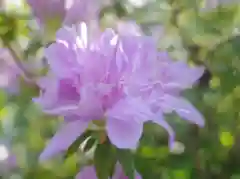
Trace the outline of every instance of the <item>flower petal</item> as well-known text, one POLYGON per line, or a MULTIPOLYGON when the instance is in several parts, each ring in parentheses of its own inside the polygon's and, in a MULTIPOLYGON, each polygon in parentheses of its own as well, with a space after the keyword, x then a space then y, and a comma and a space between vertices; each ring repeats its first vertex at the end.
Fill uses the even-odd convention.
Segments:
POLYGON ((66 42, 58 42, 60 43, 55 43, 50 45, 49 47, 45 49, 45 55, 48 60, 48 64, 49 64, 53 73, 58 76, 63 78, 67 77, 71 77, 74 73, 75 71, 68 69, 72 69, 76 68, 76 66, 80 68, 78 64, 77 57, 75 52, 73 48, 72 50, 66 42))
POLYGON ((33 101, 38 104, 43 108, 49 108, 56 104, 56 103, 58 99, 57 91, 58 89, 58 82, 55 77, 51 74, 48 74, 47 76, 40 78, 37 82, 38 85, 41 89, 42 90, 39 97, 37 98, 33 98, 33 101))
MULTIPOLYGON (((121 165, 119 164, 121 163, 117 163, 116 165, 114 174, 112 179, 128 179, 128 178, 125 174, 123 170, 121 165)), ((140 173, 135 172, 135 179, 142 179, 142 177, 138 174, 140 173)))
POLYGON ((40 156, 40 160, 43 161, 48 159, 54 155, 55 155, 68 149, 69 146, 85 131, 88 126, 88 123, 84 121, 78 120, 76 121, 71 122, 67 123, 64 123, 60 130, 59 130, 51 140, 48 145, 45 149, 41 154, 40 156))
POLYGON ((195 67, 190 67, 186 62, 182 61, 178 61, 176 62, 169 64, 168 71, 168 72, 171 77, 170 81, 170 85, 173 84, 174 84, 179 87, 177 88, 184 89, 190 88, 194 85, 193 84, 197 82, 203 74, 205 69, 203 66, 195 67))
POLYGON ((169 148, 172 149, 173 147, 174 142, 175 138, 175 133, 171 126, 164 120, 164 117, 162 112, 158 111, 156 115, 156 118, 153 119, 153 122, 161 126, 168 132, 169 136, 169 148))
POLYGON ((98 3, 102 1, 94 0, 89 0, 85 1, 81 0, 75 0, 69 2, 73 2, 68 4, 67 9, 68 9, 67 13, 65 17, 64 24, 69 25, 84 21, 87 22, 98 17, 99 10, 100 4, 98 3))
POLYGON ((135 149, 137 146, 142 134, 143 130, 143 122, 140 122, 132 119, 126 120, 121 120, 114 118, 108 118, 107 121, 106 128, 108 136, 110 140, 116 147, 124 149, 135 149))
POLYGON ((135 177, 135 179, 142 179, 141 175, 138 173, 137 173, 135 177))
POLYGON ((63 106, 59 106, 49 109, 43 109, 44 112, 48 114, 55 115, 61 114, 65 115, 64 114, 66 115, 77 110, 78 109, 79 109, 78 105, 61 105, 63 106))
POLYGON ((171 95, 165 95, 164 99, 166 104, 171 108, 181 117, 198 125, 202 127, 204 126, 204 119, 200 112, 189 102, 183 98, 179 97, 169 96, 171 95))
POLYGON ((77 90, 74 83, 73 79, 70 80, 66 79, 49 78, 45 77, 46 78, 41 78, 38 83, 43 90, 44 91, 39 98, 33 100, 38 103, 42 106, 44 112, 55 115, 56 114, 61 114, 65 115, 71 113, 69 112, 76 111, 78 108, 78 104, 80 99, 80 95, 77 90))
POLYGON ((92 166, 86 166, 88 167, 84 167, 83 170, 82 170, 77 174, 76 179, 98 179, 96 175, 96 172, 94 167, 92 166))
POLYGON ((140 98, 127 98, 129 99, 124 99, 119 101, 114 107, 107 112, 107 116, 111 118, 115 118, 121 120, 134 120, 144 122, 151 120, 154 116, 154 115, 148 105, 140 98))
POLYGON ((56 39, 58 43, 59 41, 62 42, 64 41, 69 44, 74 43, 76 40, 76 34, 72 32, 74 32, 74 29, 65 26, 61 28, 56 32, 56 39))
POLYGON ((142 30, 141 30, 140 26, 138 26, 136 22, 132 21, 119 21, 117 24, 117 28, 118 32, 122 35, 135 35, 139 36, 143 34, 142 30))

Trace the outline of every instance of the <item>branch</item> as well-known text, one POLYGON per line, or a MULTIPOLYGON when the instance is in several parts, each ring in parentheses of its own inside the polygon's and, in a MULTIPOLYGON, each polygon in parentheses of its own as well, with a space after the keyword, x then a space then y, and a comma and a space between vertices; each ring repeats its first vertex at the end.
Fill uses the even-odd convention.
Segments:
POLYGON ((17 65, 21 72, 21 74, 24 78, 27 81, 31 83, 35 83, 35 81, 33 77, 34 75, 32 74, 26 69, 21 60, 15 51, 9 43, 6 43, 5 45, 8 49, 13 58, 14 61, 16 65, 17 65))

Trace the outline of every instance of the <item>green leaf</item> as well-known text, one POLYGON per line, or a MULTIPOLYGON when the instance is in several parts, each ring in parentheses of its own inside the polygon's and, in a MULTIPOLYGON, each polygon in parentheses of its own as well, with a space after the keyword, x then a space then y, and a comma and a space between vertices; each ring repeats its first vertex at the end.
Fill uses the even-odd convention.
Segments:
POLYGON ((69 157, 75 153, 78 149, 81 143, 83 143, 90 135, 91 137, 91 131, 86 131, 85 133, 78 137, 79 138, 75 141, 74 142, 68 149, 64 157, 65 159, 69 157))
POLYGON ((128 176, 129 179, 135 179, 135 172, 134 161, 134 157, 131 151, 129 150, 127 150, 117 149, 117 158, 122 166, 126 176, 128 176))
POLYGON ((183 11, 178 15, 177 20, 180 31, 184 38, 191 44, 196 44, 202 47, 212 47, 214 46, 223 40, 232 36, 232 33, 236 25, 236 20, 234 19, 238 16, 239 6, 230 6, 228 7, 219 7, 213 11, 196 14, 196 11, 193 9, 187 9, 183 11))
POLYGON ((223 146, 228 147, 232 147, 232 146, 234 143, 234 136, 229 132, 222 131, 220 134, 220 141, 223 146))
POLYGON ((18 27, 17 29, 17 19, 16 19, 10 15, 9 15, 5 13, 0 13, 0 35, 1 39, 5 45, 6 44, 7 44, 13 41, 14 40, 15 40, 18 27))
POLYGON ((98 144, 97 148, 96 149, 94 156, 94 163, 96 170, 97 175, 99 179, 107 179, 112 175, 116 162, 116 151, 114 147, 107 141, 108 142, 106 142, 102 144, 98 144))
POLYGON ((237 85, 240 85, 240 79, 239 81, 240 75, 240 64, 239 66, 240 58, 240 37, 236 36, 231 38, 226 41, 224 41, 216 46, 213 50, 209 52, 206 59, 208 64, 208 67, 212 73, 216 75, 219 78, 221 86, 220 86, 222 94, 227 94, 230 92, 232 92, 237 85))
POLYGON ((189 9, 196 8, 194 9, 198 8, 199 4, 201 0, 183 0, 179 1, 175 1, 173 2, 173 6, 174 8, 183 9, 189 9))
POLYGON ((87 140, 86 144, 83 148, 83 151, 86 152, 90 150, 97 142, 97 139, 96 138, 92 138, 91 136, 91 138, 87 140))
POLYGON ((27 48, 24 52, 24 58, 26 59, 30 56, 28 55, 32 55, 36 54, 36 53, 42 46, 41 40, 37 38, 33 38, 32 41, 30 41, 27 48))

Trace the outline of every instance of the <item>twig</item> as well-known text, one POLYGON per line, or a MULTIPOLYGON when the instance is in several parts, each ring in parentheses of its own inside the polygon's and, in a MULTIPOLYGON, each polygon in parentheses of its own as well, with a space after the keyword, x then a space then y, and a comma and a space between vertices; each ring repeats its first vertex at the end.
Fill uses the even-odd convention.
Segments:
POLYGON ((18 67, 20 70, 21 74, 24 78, 27 81, 33 83, 35 83, 35 80, 33 78, 33 74, 32 74, 29 72, 28 71, 25 67, 21 61, 19 57, 10 44, 6 43, 8 44, 5 44, 5 45, 8 49, 12 56, 15 63, 18 67))

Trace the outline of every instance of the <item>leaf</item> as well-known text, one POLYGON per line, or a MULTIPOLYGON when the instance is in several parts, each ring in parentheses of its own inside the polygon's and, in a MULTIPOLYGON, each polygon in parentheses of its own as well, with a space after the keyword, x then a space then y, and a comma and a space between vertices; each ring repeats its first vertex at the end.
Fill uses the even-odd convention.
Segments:
POLYGON ((98 145, 95 152, 94 157, 94 163, 96 170, 97 175, 99 179, 107 179, 112 175, 116 162, 116 151, 114 147, 107 141, 106 142, 102 144, 98 144, 98 145))
POLYGON ((182 0, 180 1, 174 1, 173 3, 173 7, 180 9, 187 9, 196 8, 194 9, 198 8, 199 4, 199 0, 182 0))
POLYGON ((212 73, 216 75, 219 78, 221 86, 221 92, 224 94, 228 94, 228 93, 233 91, 234 88, 238 85, 240 85, 240 79, 239 81, 240 75, 240 46, 240 37, 236 36, 231 38, 226 41, 224 41, 216 46, 212 51, 209 51, 206 59, 208 64, 208 67, 212 73))
POLYGON ((6 92, 4 90, 0 90, 0 108, 4 107, 5 103, 6 105, 7 99, 6 92))
POLYGON ((231 33, 233 28, 235 24, 235 18, 238 16, 239 6, 220 6, 212 11, 211 11, 200 14, 201 19, 204 21, 205 25, 210 27, 210 26, 216 29, 217 31, 217 29, 223 33, 226 32, 231 33))
POLYGON ((17 23, 17 19, 13 16, 12 15, 0 12, 0 35, 1 39, 5 45, 6 44, 7 44, 11 42, 16 39, 17 31, 18 30, 17 23))
POLYGON ((65 160, 66 159, 75 153, 78 149, 81 143, 83 143, 90 135, 91 137, 91 131, 86 131, 85 133, 78 137, 78 138, 68 149, 65 155, 64 156, 65 160))
POLYGON ((128 176, 129 179, 135 179, 135 172, 134 161, 134 157, 131 151, 129 150, 127 150, 117 149, 117 158, 122 166, 126 176, 128 176))
POLYGON ((227 7, 220 7, 216 9, 213 11, 196 14, 195 10, 193 9, 187 9, 181 12, 177 18, 179 29, 186 40, 191 44, 196 44, 203 47, 212 47, 214 46, 223 40, 232 36, 233 29, 235 28, 236 24, 236 20, 235 20, 238 15, 239 11, 239 7, 237 6, 231 6, 227 7))
POLYGON ((87 140, 86 145, 84 145, 83 150, 85 152, 89 151, 97 142, 97 140, 96 139, 91 137, 91 138, 87 140))
POLYGON ((26 58, 26 59, 31 55, 35 55, 36 53, 42 46, 41 40, 37 38, 33 38, 29 43, 27 48, 24 52, 24 58, 26 58))
POLYGON ((228 147, 232 147, 232 146, 234 143, 234 136, 229 132, 222 131, 220 134, 220 141, 223 146, 228 147))

